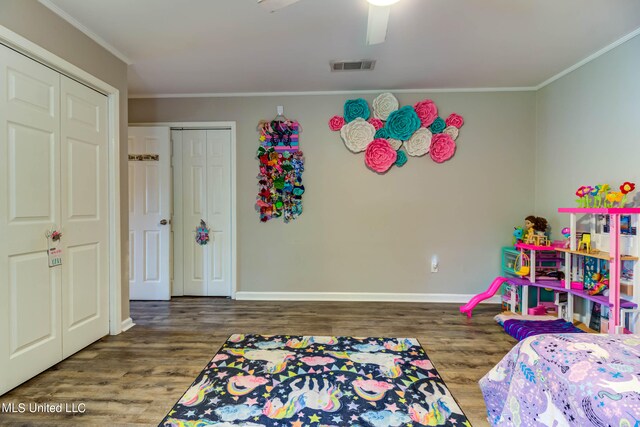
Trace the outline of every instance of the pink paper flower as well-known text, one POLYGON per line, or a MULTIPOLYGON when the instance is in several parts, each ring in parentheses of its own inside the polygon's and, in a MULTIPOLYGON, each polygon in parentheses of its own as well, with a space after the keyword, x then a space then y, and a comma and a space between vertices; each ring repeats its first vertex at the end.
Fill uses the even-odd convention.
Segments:
POLYGON ((459 129, 463 126, 464 122, 464 121, 463 117, 455 113, 451 113, 445 122, 447 127, 452 126, 459 129))
POLYGON ((373 125, 376 130, 378 130, 384 127, 384 122, 381 120, 377 118, 373 118, 373 117, 369 119, 368 122, 373 125))
POLYGON ((397 158, 397 153, 385 139, 375 139, 366 147, 365 156, 365 164, 374 171, 380 173, 386 172, 395 162, 397 158))
POLYGON ((454 155, 456 148, 456 144, 450 135, 442 133, 443 134, 437 134, 433 136, 429 150, 429 153, 431 157, 435 162, 440 163, 450 159, 454 155))
POLYGON ((329 121, 329 128, 333 131, 338 131, 343 127, 345 123, 345 119, 342 117, 337 115, 332 117, 329 121))
POLYGON ((430 126, 438 116, 438 112, 436 104, 431 100, 427 99, 419 102, 413 106, 417 114, 420 119, 422 126, 426 128, 430 126))

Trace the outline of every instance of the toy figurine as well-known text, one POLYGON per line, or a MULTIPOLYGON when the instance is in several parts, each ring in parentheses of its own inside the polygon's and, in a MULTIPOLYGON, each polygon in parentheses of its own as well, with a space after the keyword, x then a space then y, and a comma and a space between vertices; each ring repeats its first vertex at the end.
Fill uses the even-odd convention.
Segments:
POLYGON ((513 235, 512 243, 514 246, 518 243, 521 243, 523 238, 523 228, 521 227, 514 227, 514 232, 513 230, 512 237, 513 235))
POLYGON ((561 233, 566 240, 564 243, 564 248, 569 248, 570 246, 570 237, 571 233, 570 228, 566 227, 561 230, 561 233))
POLYGON ((528 244, 539 245, 549 245, 550 243, 546 237, 546 231, 548 224, 546 219, 542 217, 538 217, 531 215, 525 218, 525 224, 526 234, 524 237, 524 243, 528 244))

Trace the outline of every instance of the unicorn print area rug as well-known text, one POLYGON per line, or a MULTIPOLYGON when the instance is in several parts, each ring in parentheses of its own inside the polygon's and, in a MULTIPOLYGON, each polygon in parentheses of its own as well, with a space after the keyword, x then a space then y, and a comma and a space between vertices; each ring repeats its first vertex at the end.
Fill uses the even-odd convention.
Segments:
POLYGON ((160 424, 169 427, 231 426, 254 427, 270 426, 289 427, 325 427, 470 426, 469 422, 417 340, 412 338, 358 338, 346 337, 262 335, 237 335, 230 337, 160 424))

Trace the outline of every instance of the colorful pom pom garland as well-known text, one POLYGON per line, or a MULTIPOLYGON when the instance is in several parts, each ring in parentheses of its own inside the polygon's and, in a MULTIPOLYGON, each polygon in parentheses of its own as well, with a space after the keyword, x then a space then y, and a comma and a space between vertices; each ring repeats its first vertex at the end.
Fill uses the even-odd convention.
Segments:
POLYGON ((399 102, 393 94, 386 92, 374 98, 371 109, 365 100, 361 98, 346 101, 344 105, 344 116, 334 116, 329 121, 329 128, 333 131, 339 131, 346 147, 354 153, 365 152, 365 163, 368 168, 379 174, 385 173, 393 166, 402 167, 408 161, 408 156, 417 157, 428 155, 436 163, 442 163, 451 159, 454 155, 457 148, 456 140, 464 123, 463 117, 455 113, 449 114, 446 119, 439 116, 438 108, 432 100, 426 99, 411 106, 400 107, 399 102))
MULTIPOLYGON (((295 219, 302 213, 302 196, 305 190, 302 181, 302 174, 304 170, 304 159, 303 154, 299 149, 299 124, 295 121, 274 121, 270 122, 261 121, 259 125, 261 147, 258 148, 257 155, 259 162, 259 171, 258 180, 259 190, 256 203, 256 208, 259 213, 261 222, 266 222, 274 218, 283 217, 285 222, 295 219)), ((344 118, 336 116, 329 121, 329 127, 339 130, 344 126, 344 118)))

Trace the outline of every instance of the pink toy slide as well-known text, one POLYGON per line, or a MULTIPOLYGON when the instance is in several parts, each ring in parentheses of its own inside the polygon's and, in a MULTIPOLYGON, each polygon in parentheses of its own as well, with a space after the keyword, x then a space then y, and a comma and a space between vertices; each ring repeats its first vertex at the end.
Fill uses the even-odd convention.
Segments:
POLYGON ((471 298, 471 300, 466 304, 460 307, 460 312, 466 314, 468 318, 471 318, 473 309, 482 301, 490 298, 498 292, 500 288, 503 283, 508 281, 508 279, 500 276, 493 281, 486 291, 479 294, 471 298))

